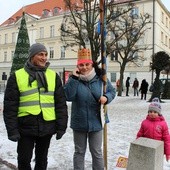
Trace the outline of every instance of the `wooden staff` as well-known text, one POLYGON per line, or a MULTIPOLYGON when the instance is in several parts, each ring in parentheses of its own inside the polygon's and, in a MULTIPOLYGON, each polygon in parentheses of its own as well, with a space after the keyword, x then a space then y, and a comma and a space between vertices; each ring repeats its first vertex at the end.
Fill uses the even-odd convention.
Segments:
MULTIPOLYGON (((103 94, 107 93, 106 92, 107 79, 106 62, 106 50, 105 46, 106 30, 106 15, 105 0, 100 0, 100 24, 101 24, 100 26, 101 30, 100 28, 101 34, 101 55, 102 67, 102 71, 103 87, 103 94)), ((104 164, 105 170, 107 170, 107 123, 109 122, 107 112, 107 106, 105 105, 104 104, 103 109, 105 122, 104 122, 103 139, 103 148, 104 164)))

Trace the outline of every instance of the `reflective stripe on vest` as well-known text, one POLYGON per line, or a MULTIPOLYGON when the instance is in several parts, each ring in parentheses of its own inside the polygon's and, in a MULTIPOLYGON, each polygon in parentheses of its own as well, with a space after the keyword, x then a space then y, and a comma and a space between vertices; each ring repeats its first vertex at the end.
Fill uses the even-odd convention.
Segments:
POLYGON ((20 100, 18 112, 18 117, 26 116, 31 114, 34 115, 38 115, 42 110, 43 118, 48 121, 56 119, 55 108, 54 94, 56 82, 56 73, 53 71, 49 69, 46 70, 46 77, 48 85, 48 92, 44 92, 45 89, 43 88, 38 89, 37 82, 36 80, 32 82, 31 87, 28 84, 29 76, 27 72, 23 69, 20 69, 15 72, 18 86, 20 93, 20 100))

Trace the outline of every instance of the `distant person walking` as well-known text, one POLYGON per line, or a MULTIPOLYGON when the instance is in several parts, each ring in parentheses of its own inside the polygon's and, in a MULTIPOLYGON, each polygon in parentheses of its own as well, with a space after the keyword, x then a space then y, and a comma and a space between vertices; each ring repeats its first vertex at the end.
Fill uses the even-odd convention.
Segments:
POLYGON ((139 82, 137 78, 136 77, 133 83, 133 86, 132 86, 134 89, 134 96, 138 96, 139 94, 138 90, 139 84, 139 82))
POLYGON ((141 101, 142 99, 146 100, 147 93, 149 84, 147 83, 146 79, 143 79, 141 83, 141 85, 139 91, 141 91, 141 101))
POLYGON ((161 106, 158 98, 154 98, 149 106, 148 111, 148 113, 146 119, 142 121, 141 126, 137 134, 137 138, 142 137, 158 140, 163 141, 164 143, 164 153, 166 156, 166 160, 169 161, 170 159, 170 136, 167 123, 161 113, 161 106))
POLYGON ((129 96, 129 92, 130 82, 130 77, 127 77, 126 82, 126 96, 129 96))
POLYGON ((120 85, 120 80, 119 78, 116 82, 116 90, 119 91, 120 85))

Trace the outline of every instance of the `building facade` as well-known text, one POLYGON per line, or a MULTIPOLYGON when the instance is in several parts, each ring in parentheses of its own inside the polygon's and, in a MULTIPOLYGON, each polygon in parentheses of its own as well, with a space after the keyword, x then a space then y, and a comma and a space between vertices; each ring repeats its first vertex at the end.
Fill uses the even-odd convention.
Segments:
MULTIPOLYGON (((30 42, 30 44, 37 42, 44 44, 47 48, 49 55, 50 67, 63 76, 63 70, 71 71, 75 68, 77 57, 77 53, 75 49, 74 51, 70 48, 65 48, 61 41, 61 37, 60 28, 63 21, 64 12, 66 12, 61 8, 64 8, 63 4, 61 4, 60 0, 44 0, 44 1, 33 4, 26 6, 18 11, 6 21, 0 25, 0 75, 7 75, 7 79, 9 77, 10 71, 11 66, 18 34, 23 10, 26 12, 25 16, 30 42)), ((125 81, 127 76, 131 77, 131 83, 137 77, 140 83, 144 78, 150 83, 154 77, 154 74, 150 70, 150 63, 152 59, 151 55, 159 51, 165 51, 170 55, 170 13, 162 3, 161 0, 142 0, 140 1, 134 1, 135 5, 135 12, 139 14, 143 14, 147 13, 151 15, 152 19, 151 28, 139 43, 143 43, 147 44, 153 48, 150 50, 143 51, 143 55, 145 56, 146 60, 139 66, 134 65, 130 63, 126 66, 125 74, 124 75, 124 79, 125 81)), ((108 78, 114 83, 119 77, 119 64, 115 61, 108 59, 108 67, 107 65, 108 73, 108 78)), ((0 84, 3 86, 6 80, 2 80, 0 76, 0 84)))

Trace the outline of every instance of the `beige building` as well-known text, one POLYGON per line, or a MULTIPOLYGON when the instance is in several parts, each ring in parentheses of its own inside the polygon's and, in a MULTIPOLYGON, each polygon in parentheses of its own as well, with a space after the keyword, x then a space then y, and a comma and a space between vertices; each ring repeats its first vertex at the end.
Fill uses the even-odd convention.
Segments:
MULTIPOLYGON (((76 63, 77 55, 76 51, 71 50, 71 48, 65 48, 62 43, 60 39, 60 26, 63 21, 64 10, 60 7, 56 6, 56 4, 52 6, 47 9, 41 4, 50 3, 55 1, 59 2, 59 0, 45 0, 38 3, 32 4, 28 6, 24 7, 25 15, 27 26, 30 42, 30 44, 37 42, 43 43, 47 47, 49 55, 50 67, 60 74, 62 76, 63 69, 71 71, 75 68, 76 63), (33 8, 34 6, 38 7, 39 13, 35 14, 30 10, 30 6, 33 8)), ((133 12, 139 14, 149 13, 152 17, 151 29, 146 33, 146 35, 139 43, 144 43, 152 47, 152 50, 147 50, 142 53, 145 58, 145 62, 139 63, 140 67, 135 66, 129 63, 126 68, 124 78, 125 81, 127 76, 131 76, 131 83, 136 76, 140 82, 145 78, 150 84, 152 79, 152 73, 149 68, 151 60, 151 55, 159 51, 165 51, 170 55, 170 13, 162 3, 161 0, 143 0, 139 1, 134 1, 136 5, 133 12)), ((11 17, 0 26, 0 81, 2 85, 6 81, 1 79, 1 75, 5 73, 9 77, 10 70, 17 40, 21 19, 21 17, 18 17, 19 13, 22 14, 22 8, 11 17)), ((108 57, 108 78, 114 83, 119 77, 119 64, 114 61, 111 61, 108 57)))

